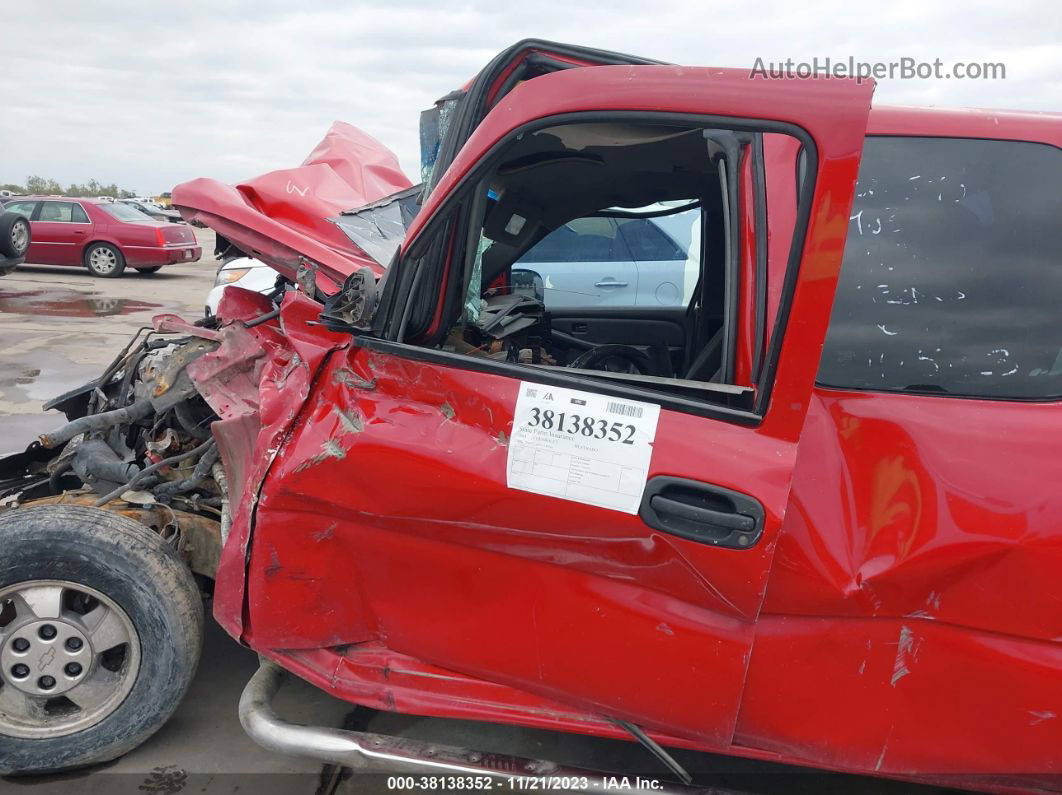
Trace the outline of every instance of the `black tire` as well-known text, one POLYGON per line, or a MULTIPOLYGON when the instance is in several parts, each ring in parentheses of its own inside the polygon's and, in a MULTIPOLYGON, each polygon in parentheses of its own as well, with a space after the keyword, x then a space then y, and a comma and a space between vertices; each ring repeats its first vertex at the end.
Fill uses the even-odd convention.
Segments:
POLYGON ((134 268, 138 273, 148 275, 156 273, 162 269, 161 264, 160 266, 140 267, 134 268))
POLYGON ((29 221, 23 215, 12 212, 4 212, 0 209, 0 255, 7 258, 18 259, 24 258, 29 247, 31 238, 31 229, 29 221))
POLYGON ((103 278, 116 278, 122 275, 126 266, 125 258, 118 248, 108 243, 95 243, 87 247, 83 259, 85 267, 95 276, 103 278), (103 262, 107 262, 109 267, 104 267, 103 262))
POLYGON ((124 610, 138 637, 139 665, 130 689, 121 702, 95 724, 62 736, 28 738, 4 734, 4 716, 0 714, 0 775, 51 772, 111 760, 137 747, 164 724, 181 701, 194 675, 201 651, 204 607, 192 576, 168 543, 134 520, 95 508, 51 505, 16 509, 0 514, 0 590, 36 579, 66 581, 94 589, 124 610))

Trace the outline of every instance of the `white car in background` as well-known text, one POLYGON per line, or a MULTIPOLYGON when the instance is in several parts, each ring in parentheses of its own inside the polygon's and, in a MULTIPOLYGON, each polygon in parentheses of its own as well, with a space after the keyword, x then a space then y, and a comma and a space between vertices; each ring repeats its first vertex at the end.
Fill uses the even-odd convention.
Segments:
POLYGON ((649 308, 687 306, 699 271, 700 231, 700 209, 676 207, 661 204, 635 210, 616 209, 603 211, 597 215, 573 220, 555 229, 521 256, 512 267, 533 272, 541 278, 546 309, 573 309, 622 306, 649 308))
POLYGON ((230 286, 236 286, 264 294, 269 294, 274 290, 279 273, 264 263, 248 257, 238 257, 226 261, 218 271, 214 285, 206 298, 205 313, 208 318, 216 314, 224 290, 230 286))
MULTIPOLYGON (((685 306, 689 301, 699 268, 700 229, 699 210, 688 210, 662 216, 656 213, 672 209, 663 204, 640 210, 650 214, 640 217, 638 212, 617 211, 616 215, 577 219, 553 231, 526 253, 514 266, 537 274, 542 279, 546 309, 625 305, 644 307, 685 306)), ((267 294, 274 290, 278 273, 266 264, 248 257, 238 257, 228 261, 219 269, 215 283, 207 298, 206 316, 215 316, 223 291, 231 285, 267 294)))

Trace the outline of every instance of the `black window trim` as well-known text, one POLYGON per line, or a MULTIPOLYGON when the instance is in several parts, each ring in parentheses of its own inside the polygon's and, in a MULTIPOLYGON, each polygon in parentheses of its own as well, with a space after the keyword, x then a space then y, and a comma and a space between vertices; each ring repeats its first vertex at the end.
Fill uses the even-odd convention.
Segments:
POLYGON ((705 400, 657 391, 652 389, 585 375, 560 368, 554 370, 528 365, 496 360, 416 345, 361 335, 355 338, 354 344, 368 350, 397 356, 404 359, 442 365, 456 369, 515 378, 522 381, 586 391, 622 398, 627 398, 658 404, 663 408, 697 416, 728 421, 751 427, 757 427, 764 419, 748 410, 735 408, 719 403, 710 403, 705 400))
POLYGON ((768 229, 765 163, 763 139, 763 133, 755 134, 751 150, 752 188, 752 200, 754 204, 754 237, 755 251, 754 318, 755 332, 751 378, 753 385, 759 385, 764 355, 764 336, 766 332, 767 311, 768 247, 767 239, 768 229))
MULTIPOLYGON (((983 395, 933 390, 895 389, 876 389, 868 387, 844 386, 829 384, 820 381, 817 372, 813 388, 835 394, 852 393, 875 395, 923 397, 994 402, 1037 404, 1047 404, 1062 403, 1062 394, 1036 397, 983 395)), ((1028 143, 1053 147, 1062 151, 1062 146, 1053 142, 1040 139, 928 133, 868 133, 864 140, 872 138, 905 138, 986 141, 1002 143, 1028 143)), ((842 255, 841 271, 838 275, 838 285, 844 266, 843 253, 842 255)), ((849 239, 846 234, 846 249, 849 239)), ((826 334, 830 334, 828 326, 826 334)))
MULTIPOLYGON (((741 311, 740 301, 742 270, 741 264, 742 250, 740 204, 743 164, 751 152, 751 139, 755 134, 743 135, 737 130, 730 130, 735 135, 714 137, 705 130, 705 140, 712 140, 726 151, 728 158, 718 160, 719 179, 723 197, 723 221, 722 225, 724 257, 723 328, 722 355, 720 369, 724 383, 732 383, 735 377, 737 355, 738 323, 741 311)), ((702 262, 706 256, 707 238, 702 236, 702 262)))
POLYGON ((392 274, 410 288, 397 291, 389 305, 389 317, 374 322, 374 327, 385 330, 385 340, 360 336, 354 341, 360 346, 420 361, 427 361, 474 371, 494 373, 536 382, 655 402, 663 408, 755 427, 761 424, 767 414, 805 246, 819 169, 819 151, 810 133, 798 125, 785 121, 690 113, 622 110, 563 113, 539 118, 508 132, 488 149, 474 166, 460 179, 417 236, 400 254, 401 262, 419 261, 413 274, 392 274), (440 243, 439 233, 447 229, 452 236, 454 219, 468 213, 467 202, 487 171, 495 165, 499 155, 518 136, 561 124, 594 122, 599 120, 675 124, 750 133, 778 132, 795 138, 807 154, 808 189, 798 199, 794 228, 779 305, 752 408, 743 409, 589 377, 546 372, 540 368, 453 353, 399 341, 408 321, 414 290, 425 274, 427 249, 440 243), (398 324, 392 322, 393 313, 400 308, 398 324))

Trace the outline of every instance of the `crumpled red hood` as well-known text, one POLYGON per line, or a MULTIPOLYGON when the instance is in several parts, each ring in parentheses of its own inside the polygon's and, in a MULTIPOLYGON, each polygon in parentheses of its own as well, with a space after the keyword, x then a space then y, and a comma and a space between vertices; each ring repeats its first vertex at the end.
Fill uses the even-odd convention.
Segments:
POLYGON ((383 268, 361 250, 336 225, 325 219, 386 197, 413 185, 401 170, 394 154, 377 140, 352 125, 336 121, 300 167, 269 172, 234 186, 202 177, 174 187, 171 201, 187 221, 198 221, 210 227, 250 255, 264 261, 290 279, 295 278, 302 257, 319 265, 317 287, 325 293, 335 293, 347 275, 365 265, 379 274, 383 268))

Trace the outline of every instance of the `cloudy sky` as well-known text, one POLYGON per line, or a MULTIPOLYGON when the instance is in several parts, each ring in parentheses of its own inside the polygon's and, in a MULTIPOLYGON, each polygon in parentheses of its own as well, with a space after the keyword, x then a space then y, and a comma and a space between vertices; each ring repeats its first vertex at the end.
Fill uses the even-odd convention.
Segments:
POLYGON ((1062 14, 1054 0, 937 3, 925 1, 799 3, 764 0, 754 5, 712 0, 613 0, 580 5, 572 0, 442 3, 401 0, 317 4, 287 0, 79 0, 35 0, 5 7, 0 32, 0 183, 22 183, 29 173, 54 178, 65 184, 95 178, 147 193, 159 193, 186 179, 205 175, 232 182, 272 169, 297 165, 335 119, 353 122, 395 149, 410 176, 417 170, 417 114, 439 96, 464 83, 498 51, 522 38, 537 37, 610 49, 682 64, 751 67, 758 57, 768 61, 857 58, 869 62, 900 59, 1005 63, 1006 80, 882 81, 874 102, 1062 110, 1062 14))

